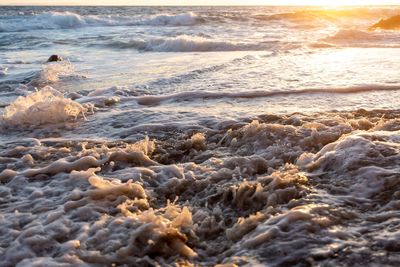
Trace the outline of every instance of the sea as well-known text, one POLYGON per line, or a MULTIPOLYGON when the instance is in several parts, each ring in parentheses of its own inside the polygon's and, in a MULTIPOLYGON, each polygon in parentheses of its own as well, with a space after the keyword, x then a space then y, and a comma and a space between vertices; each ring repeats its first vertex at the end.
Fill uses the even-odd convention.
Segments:
POLYGON ((213 7, 121 7, 1 6, 0 12, 0 266, 392 266, 400 266, 400 6, 326 7, 233 6, 213 7), (58 55, 61 61, 47 62, 50 55, 58 55))

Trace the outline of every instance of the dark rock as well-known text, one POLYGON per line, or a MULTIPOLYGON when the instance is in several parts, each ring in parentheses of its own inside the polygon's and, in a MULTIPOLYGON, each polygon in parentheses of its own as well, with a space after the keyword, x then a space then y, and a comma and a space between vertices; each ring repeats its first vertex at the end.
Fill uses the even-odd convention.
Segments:
POLYGON ((47 61, 48 62, 56 62, 63 61, 63 58, 61 56, 57 55, 51 55, 47 61))

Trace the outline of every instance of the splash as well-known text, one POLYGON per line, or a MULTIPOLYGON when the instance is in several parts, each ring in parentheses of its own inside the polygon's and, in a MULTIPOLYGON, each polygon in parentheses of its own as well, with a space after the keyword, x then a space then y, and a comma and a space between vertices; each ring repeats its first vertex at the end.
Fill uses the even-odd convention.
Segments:
POLYGON ((61 62, 53 62, 42 65, 42 69, 37 73, 31 77, 29 84, 31 86, 39 87, 43 87, 47 85, 51 85, 60 81, 64 81, 82 79, 88 78, 87 77, 78 73, 75 69, 74 65, 68 61, 63 61, 61 62))
POLYGON ((78 117, 83 116, 87 109, 80 104, 70 99, 64 98, 63 94, 48 86, 37 92, 29 94, 25 97, 21 96, 16 99, 13 103, 6 107, 4 113, 1 118, 2 123, 8 126, 19 127, 34 125, 50 124, 64 122, 71 120, 76 120, 78 117))

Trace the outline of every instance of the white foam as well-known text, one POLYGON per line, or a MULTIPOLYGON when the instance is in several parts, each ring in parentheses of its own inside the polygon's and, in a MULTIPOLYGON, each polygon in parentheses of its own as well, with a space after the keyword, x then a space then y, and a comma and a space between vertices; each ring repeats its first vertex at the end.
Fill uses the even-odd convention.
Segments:
POLYGON ((63 122, 70 120, 76 120, 81 115, 88 110, 80 104, 70 99, 64 98, 63 94, 48 86, 37 92, 29 94, 26 97, 22 96, 18 97, 15 101, 5 108, 4 113, 1 118, 1 122, 2 122, 9 126, 39 125, 44 124, 49 124, 63 122))

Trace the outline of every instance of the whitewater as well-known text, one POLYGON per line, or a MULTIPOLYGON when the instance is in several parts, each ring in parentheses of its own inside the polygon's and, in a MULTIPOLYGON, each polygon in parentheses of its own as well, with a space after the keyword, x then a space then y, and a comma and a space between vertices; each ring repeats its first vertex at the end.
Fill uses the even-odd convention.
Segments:
POLYGON ((323 8, 311 7, 0 7, 0 266, 340 266, 400 266, 400 256, 400 6, 323 8), (52 54, 62 57, 62 61, 46 62, 52 54))

